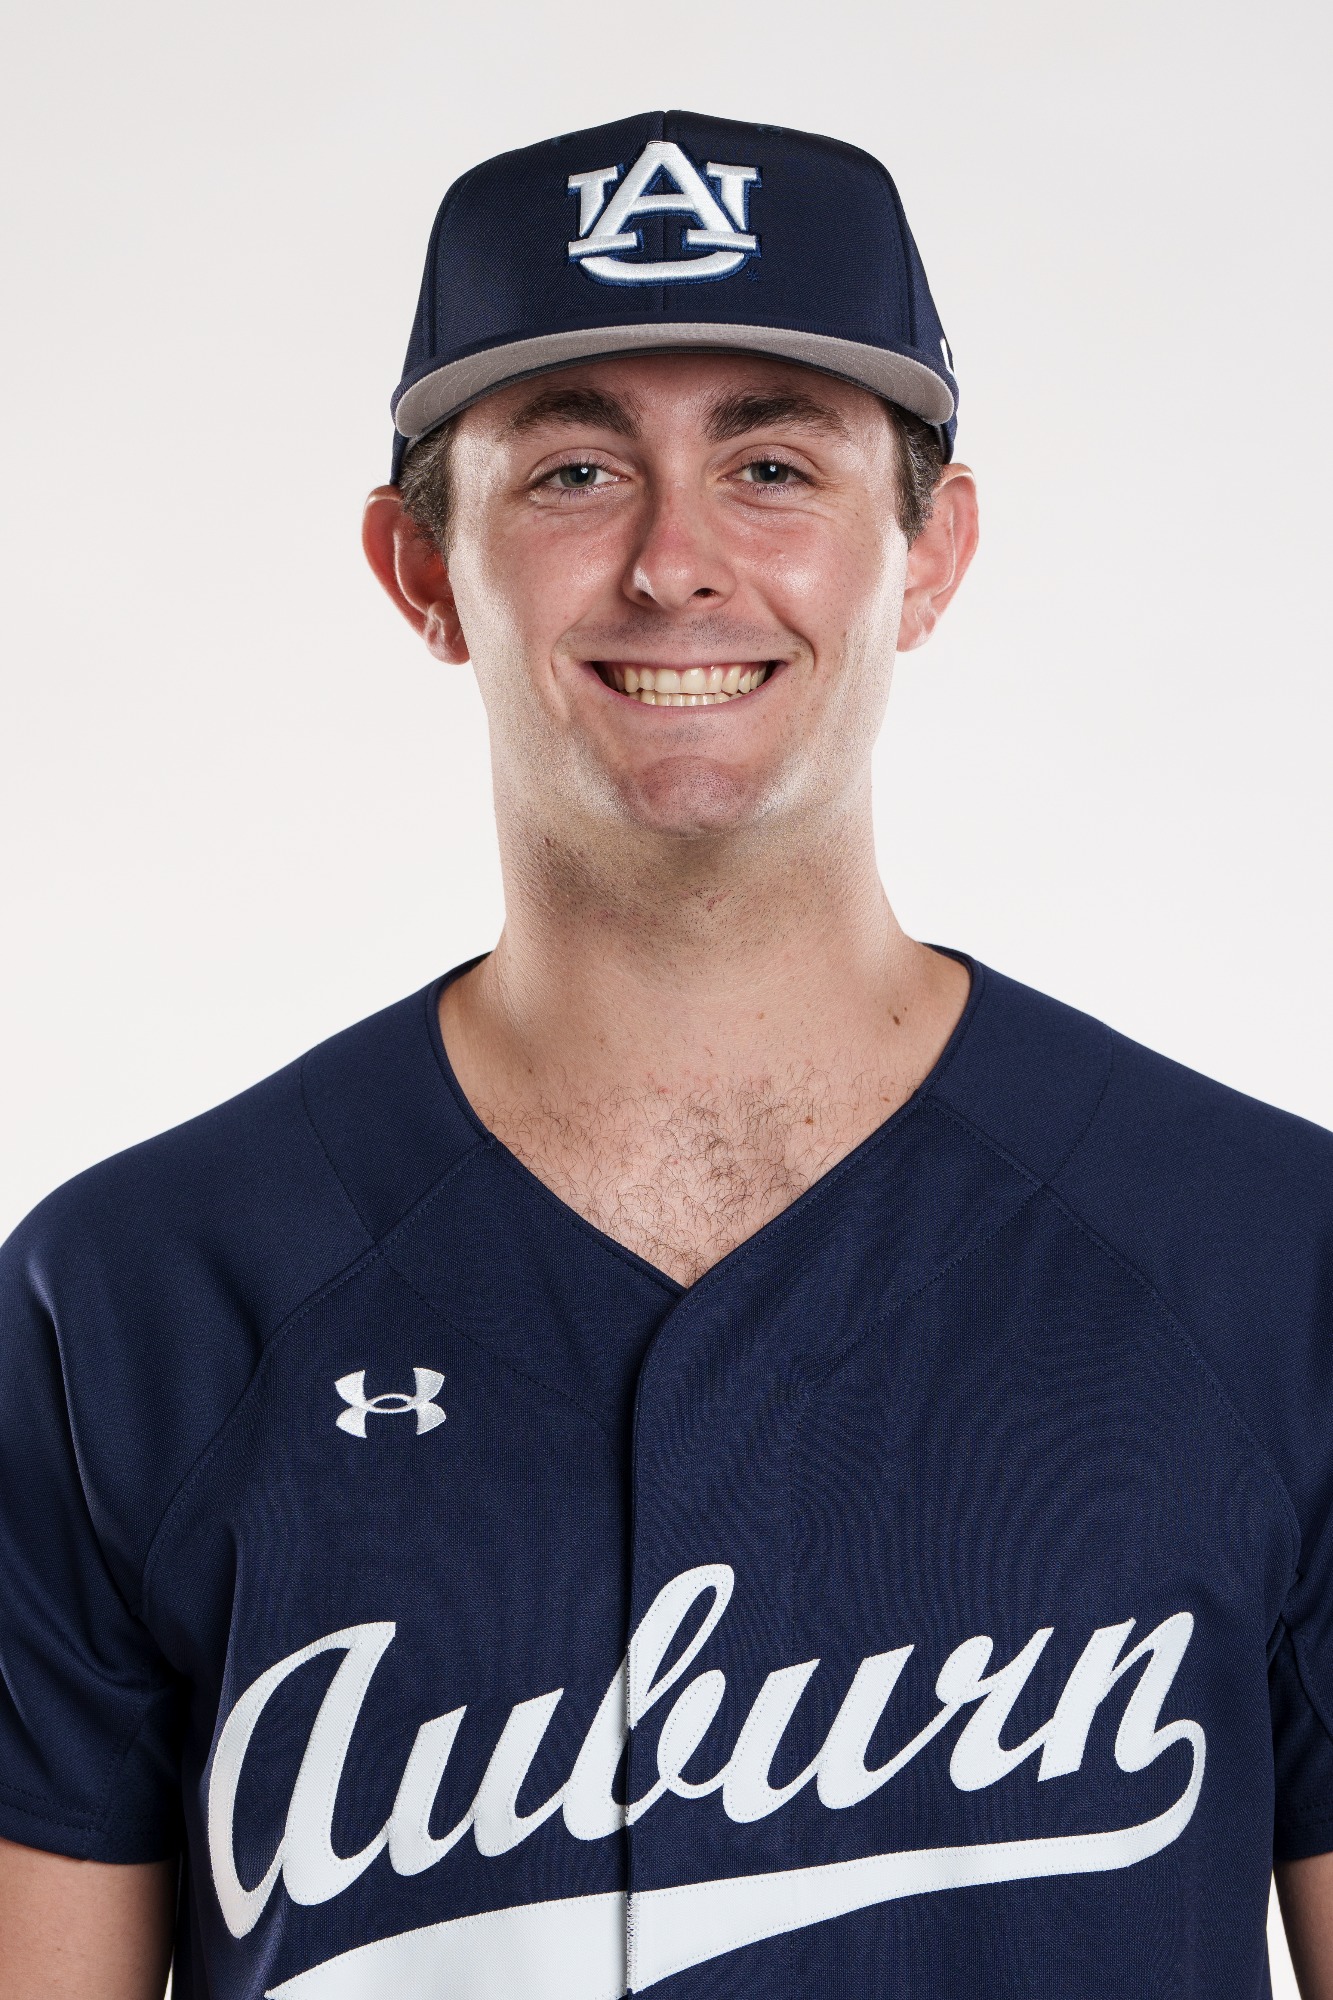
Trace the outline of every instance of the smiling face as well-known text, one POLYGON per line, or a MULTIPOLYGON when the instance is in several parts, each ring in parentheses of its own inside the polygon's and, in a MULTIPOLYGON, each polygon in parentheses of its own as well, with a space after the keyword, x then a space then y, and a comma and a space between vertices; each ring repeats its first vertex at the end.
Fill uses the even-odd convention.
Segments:
POLYGON ((897 445, 887 414, 872 394, 797 365, 740 355, 665 354, 603 361, 540 376, 489 395, 459 419, 451 455, 452 527, 446 562, 399 532, 391 587, 441 656, 471 659, 489 714, 498 806, 578 837, 578 823, 694 839, 781 827, 868 794, 870 751, 885 709, 896 647, 923 638, 944 596, 934 522, 910 551, 897 517, 897 445))

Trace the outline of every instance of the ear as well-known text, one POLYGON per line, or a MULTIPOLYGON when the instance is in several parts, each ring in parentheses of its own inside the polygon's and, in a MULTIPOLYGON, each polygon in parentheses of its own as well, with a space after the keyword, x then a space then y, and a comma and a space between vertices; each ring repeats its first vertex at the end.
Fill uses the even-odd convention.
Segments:
POLYGON ((931 517, 910 548, 897 650, 913 650, 927 641, 938 619, 951 600, 971 562, 978 542, 978 513, 975 480, 969 468, 960 464, 946 465, 934 493, 931 517))
POLYGON ((361 540, 369 565, 387 593, 436 658, 451 664, 465 664, 469 657, 444 559, 431 537, 405 511, 399 489, 391 486, 375 488, 366 499, 361 540))

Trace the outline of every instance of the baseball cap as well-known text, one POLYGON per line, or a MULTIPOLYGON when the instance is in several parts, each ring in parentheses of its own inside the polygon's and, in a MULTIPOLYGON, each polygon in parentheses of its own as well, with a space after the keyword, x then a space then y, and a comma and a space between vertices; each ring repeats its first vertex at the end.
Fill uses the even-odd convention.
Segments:
POLYGON ((552 139, 484 161, 452 184, 436 216, 401 383, 393 396, 395 482, 408 446, 487 393, 538 372, 589 359, 674 349, 739 350, 800 362, 866 387, 938 427, 946 458, 952 453, 958 400, 952 357, 896 187, 878 159, 824 135, 660 110, 552 139))

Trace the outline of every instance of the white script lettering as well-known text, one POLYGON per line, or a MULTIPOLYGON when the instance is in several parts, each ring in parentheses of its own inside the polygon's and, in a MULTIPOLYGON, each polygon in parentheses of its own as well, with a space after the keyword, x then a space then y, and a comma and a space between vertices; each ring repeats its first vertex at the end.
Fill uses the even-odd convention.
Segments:
POLYGON ((1084 1647, 1047 1722, 1017 1745, 1006 1749, 999 1738, 1054 1629, 1042 1627, 1006 1665, 990 1671, 993 1641, 984 1635, 966 1640, 946 1659, 934 1686, 939 1709, 906 1744, 872 1768, 868 1750, 914 1648, 907 1645, 862 1661, 817 1753, 797 1776, 775 1787, 770 1774, 779 1745, 820 1662, 816 1659, 776 1669, 765 1680, 721 1769, 698 1781, 683 1775, 718 1715, 727 1683, 721 1669, 706 1668, 680 1689, 659 1733, 656 1780, 636 1801, 618 1803, 613 1787, 630 1732, 684 1679, 724 1616, 735 1585, 731 1568, 713 1563, 683 1573, 664 1586, 640 1622, 563 1785, 530 1812, 518 1812, 518 1799, 564 1691, 559 1688, 513 1706, 467 1813, 444 1835, 430 1834, 431 1817, 466 1710, 459 1706, 420 1725, 388 1821, 356 1854, 337 1855, 332 1837, 335 1804, 359 1715, 377 1667, 395 1636, 391 1622, 363 1623, 316 1640, 267 1669, 235 1703, 218 1737, 208 1785, 208 1837, 214 1883, 225 1922, 237 1938, 253 1929, 279 1880, 295 1903, 317 1905, 341 1894, 384 1852, 397 1875, 415 1876, 444 1858, 469 1831, 483 1857, 504 1855, 559 1812, 569 1835, 584 1842, 603 1838, 642 1817, 665 1793, 693 1800, 719 1791, 726 1816, 743 1825, 775 1813, 811 1782, 823 1807, 843 1811, 885 1786, 965 1709, 973 1710, 955 1741, 948 1769, 952 1785, 966 1793, 997 1783, 1039 1750, 1041 1782, 1078 1771, 1096 1711, 1128 1673, 1143 1666, 1114 1738, 1115 1762, 1125 1773, 1143 1770, 1172 1743, 1189 1742, 1200 1783, 1205 1740, 1197 1722, 1157 1723, 1194 1629, 1191 1613, 1170 1616, 1126 1653, 1133 1620, 1097 1629, 1084 1647), (242 1883, 235 1860, 235 1810, 244 1761, 264 1710, 283 1684, 316 1657, 338 1649, 345 1653, 316 1715, 289 1802, 283 1831, 268 1869, 251 1888, 242 1883), (710 1600, 690 1639, 677 1650, 676 1643, 703 1598, 710 1600))

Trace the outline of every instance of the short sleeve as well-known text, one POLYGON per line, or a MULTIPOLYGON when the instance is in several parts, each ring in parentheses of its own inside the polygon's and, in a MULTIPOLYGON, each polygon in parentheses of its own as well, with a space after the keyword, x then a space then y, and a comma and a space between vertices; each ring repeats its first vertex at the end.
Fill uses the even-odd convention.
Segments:
POLYGON ((1298 1859, 1333 1850, 1333 1740, 1306 1685, 1291 1632, 1284 1625, 1269 1673, 1274 1752, 1275 1798, 1274 1857, 1278 1862, 1298 1859))
POLYGON ((0 1250, 0 1835, 22 1844, 81 1858, 124 1863, 163 1859, 179 1849, 179 1685, 113 1576, 98 1538, 78 1429, 68 1407, 61 1345, 77 1332, 56 1325, 21 1234, 0 1250))
POLYGON ((1296 1575, 1285 1602, 1269 1673, 1273 1736, 1275 1792, 1274 1854, 1277 1860, 1295 1860, 1333 1850, 1333 1336, 1322 1285, 1317 1310, 1310 1314, 1310 1333, 1303 1350, 1293 1342, 1288 1350, 1294 1395, 1306 1414, 1299 1458, 1293 1455, 1300 1537, 1296 1575))

